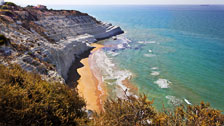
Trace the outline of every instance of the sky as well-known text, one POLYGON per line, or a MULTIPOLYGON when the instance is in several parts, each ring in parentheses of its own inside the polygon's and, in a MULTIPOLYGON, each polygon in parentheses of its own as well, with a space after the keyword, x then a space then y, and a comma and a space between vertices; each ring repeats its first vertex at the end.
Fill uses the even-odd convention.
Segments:
POLYGON ((224 0, 4 0, 7 1, 13 2, 20 5, 35 5, 39 4, 50 5, 93 5, 101 5, 110 4, 108 5, 115 4, 122 4, 120 5, 127 4, 153 4, 151 5, 160 4, 224 4, 224 0))

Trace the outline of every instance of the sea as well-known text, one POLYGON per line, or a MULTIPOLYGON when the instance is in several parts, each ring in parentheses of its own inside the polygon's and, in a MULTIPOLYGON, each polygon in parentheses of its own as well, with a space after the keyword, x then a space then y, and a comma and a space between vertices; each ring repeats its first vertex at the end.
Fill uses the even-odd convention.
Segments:
POLYGON ((127 95, 133 94, 127 86, 123 84, 123 80, 128 80, 129 84, 138 88, 138 93, 147 95, 149 100, 153 100, 155 107, 159 109, 166 108, 171 108, 179 105, 198 104, 202 101, 209 102, 212 107, 224 111, 224 6, 220 5, 84 5, 69 5, 67 6, 49 6, 49 8, 60 9, 72 9, 87 13, 101 21, 111 23, 119 26, 123 29, 125 33, 112 39, 105 40, 100 43, 106 46, 95 53, 91 60, 96 64, 90 69, 98 71, 100 78, 108 88, 108 94, 112 97, 123 97, 125 91, 127 95))

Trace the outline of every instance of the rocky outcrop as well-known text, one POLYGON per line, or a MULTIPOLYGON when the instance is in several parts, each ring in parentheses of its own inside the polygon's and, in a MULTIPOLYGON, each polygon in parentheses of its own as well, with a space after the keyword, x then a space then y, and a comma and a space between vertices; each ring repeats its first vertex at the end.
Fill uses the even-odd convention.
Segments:
POLYGON ((10 55, 3 59, 3 55, 1 55, 1 62, 15 63, 19 64, 26 70, 36 72, 42 75, 46 78, 57 81, 63 81, 67 79, 69 69, 75 60, 84 52, 92 48, 90 44, 99 40, 123 33, 120 27, 110 24, 101 22, 92 17, 87 14, 76 11, 67 11, 41 10, 30 8, 22 8, 17 6, 12 8, 10 12, 0 12, 0 34, 4 34, 8 39, 9 37, 11 41, 11 45, 6 48, 11 48, 12 52, 10 55))

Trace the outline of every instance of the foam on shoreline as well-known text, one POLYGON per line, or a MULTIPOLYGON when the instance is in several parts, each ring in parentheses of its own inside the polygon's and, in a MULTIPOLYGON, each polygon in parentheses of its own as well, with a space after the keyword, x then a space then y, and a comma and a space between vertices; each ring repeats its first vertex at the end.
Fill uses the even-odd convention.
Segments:
POLYGON ((106 50, 110 48, 107 48, 113 46, 111 45, 102 45, 94 43, 91 44, 91 46, 97 47, 91 51, 91 53, 88 58, 81 60, 81 63, 85 66, 79 69, 78 70, 78 74, 79 73, 81 77, 78 81, 78 83, 79 83, 77 87, 79 91, 80 96, 81 96, 86 100, 87 104, 87 109, 93 110, 97 112, 101 112, 103 109, 103 104, 105 100, 109 97, 113 98, 116 97, 122 98, 126 98, 126 95, 136 95, 138 91, 138 88, 132 84, 131 84, 129 80, 131 79, 132 75, 130 71, 123 69, 118 68, 116 64, 111 60, 110 56, 114 57, 115 56, 119 54, 119 52, 113 50, 125 49, 123 48, 129 48, 130 46, 128 43, 132 41, 122 37, 118 37, 117 40, 111 40, 112 43, 118 42, 117 41, 121 42, 120 46, 115 46, 110 50, 106 50))
MULTIPOLYGON (((103 94, 101 93, 104 93, 103 88, 100 84, 101 82, 98 81, 97 77, 95 77, 90 68, 90 63, 88 58, 84 58, 86 59, 81 60, 81 63, 85 66, 77 70, 81 77, 78 81, 78 85, 77 88, 80 96, 84 98, 87 104, 87 109, 93 110, 97 112, 103 111, 102 110, 102 98, 101 98, 103 94)), ((92 46, 96 47, 90 52, 92 53, 97 50, 103 47, 102 45, 96 44, 92 44, 92 46)))
POLYGON ((106 54, 105 52, 101 50, 98 50, 90 56, 91 63, 92 65, 90 66, 94 74, 100 81, 105 82, 105 85, 109 85, 113 88, 111 92, 107 92, 110 94, 111 93, 120 98, 124 98, 125 95, 129 95, 133 94, 129 91, 130 89, 125 85, 122 83, 126 80, 128 80, 131 78, 132 74, 130 71, 126 70, 121 70, 118 68, 116 66, 106 54), (125 93, 127 94, 124 94, 125 93))

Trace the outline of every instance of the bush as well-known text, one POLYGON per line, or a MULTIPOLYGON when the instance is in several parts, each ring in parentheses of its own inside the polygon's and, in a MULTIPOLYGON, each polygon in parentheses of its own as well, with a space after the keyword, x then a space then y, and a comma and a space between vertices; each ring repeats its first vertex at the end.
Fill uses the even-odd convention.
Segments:
POLYGON ((0 65, 0 117, 0 125, 76 125, 86 123, 87 119, 86 113, 82 110, 85 106, 85 103, 83 99, 79 97, 77 91, 73 90, 62 84, 58 83, 50 83, 46 81, 42 80, 40 76, 31 73, 27 73, 18 66, 14 65, 7 67, 0 65))
POLYGON ((142 96, 138 99, 134 97, 130 96, 127 96, 127 99, 123 99, 111 100, 106 101, 105 106, 104 105, 105 112, 102 113, 98 115, 96 113, 95 115, 91 125, 100 126, 146 126, 150 125, 167 126, 220 126, 224 125, 224 116, 221 112, 210 107, 209 104, 204 104, 203 102, 199 105, 183 107, 185 106, 176 107, 174 111, 167 111, 159 112, 155 110, 152 106, 152 102, 147 100, 146 96, 142 96))
POLYGON ((138 99, 132 96, 127 96, 127 99, 122 99, 118 98, 117 100, 108 100, 105 102, 104 109, 106 111, 98 115, 96 114, 92 123, 92 125, 99 126, 135 126, 148 125, 152 124, 156 120, 160 121, 159 116, 156 111, 152 106, 153 101, 148 101, 146 96, 142 96, 138 99))
POLYGON ((224 124, 224 116, 221 112, 210 107, 210 105, 203 102, 200 103, 202 104, 192 106, 190 105, 186 107, 187 106, 183 106, 177 107, 175 108, 174 112, 164 112, 165 116, 166 116, 166 120, 164 121, 166 125, 171 125, 176 126, 180 125, 193 126, 223 126, 224 124))

